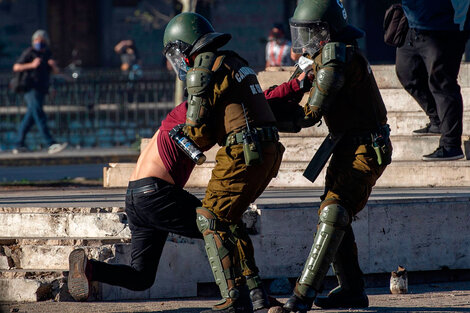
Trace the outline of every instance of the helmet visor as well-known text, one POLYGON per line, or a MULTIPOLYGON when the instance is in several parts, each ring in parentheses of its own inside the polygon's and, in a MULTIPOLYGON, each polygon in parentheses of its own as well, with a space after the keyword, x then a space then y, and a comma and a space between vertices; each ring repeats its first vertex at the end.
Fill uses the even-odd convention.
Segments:
POLYGON ((290 26, 292 42, 292 48, 293 52, 299 54, 308 53, 313 56, 324 45, 330 40, 330 34, 328 24, 320 21, 316 22, 297 22, 290 20, 290 26))
POLYGON ((186 60, 187 60, 185 56, 181 51, 176 45, 174 45, 165 50, 165 56, 168 61, 169 61, 172 67, 180 80, 185 81, 187 72, 189 67, 188 66, 186 60))

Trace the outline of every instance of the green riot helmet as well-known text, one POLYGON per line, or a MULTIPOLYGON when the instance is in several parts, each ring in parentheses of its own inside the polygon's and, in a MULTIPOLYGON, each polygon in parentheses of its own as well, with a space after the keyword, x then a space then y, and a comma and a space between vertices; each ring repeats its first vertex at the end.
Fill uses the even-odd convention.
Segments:
POLYGON ((180 79, 184 81, 190 62, 190 57, 194 54, 203 50, 219 48, 227 43, 231 39, 231 35, 223 33, 217 33, 208 20, 198 13, 186 12, 177 15, 171 19, 166 28, 164 33, 163 44, 164 46, 163 53, 172 66, 180 79))
POLYGON ((313 55, 325 44, 330 41, 332 35, 343 34, 344 38, 354 39, 362 37, 365 34, 360 30, 352 26, 347 23, 347 14, 345 9, 341 0, 301 0, 298 4, 292 17, 289 21, 291 30, 292 42, 292 48, 295 53, 308 53, 313 55))

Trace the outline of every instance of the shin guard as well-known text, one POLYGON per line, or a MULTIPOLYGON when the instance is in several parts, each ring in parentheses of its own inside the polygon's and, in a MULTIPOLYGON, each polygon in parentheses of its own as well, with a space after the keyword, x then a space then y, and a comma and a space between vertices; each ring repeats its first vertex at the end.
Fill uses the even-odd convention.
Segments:
POLYGON ((318 229, 309 255, 306 262, 302 273, 298 280, 294 293, 301 298, 314 299, 317 293, 321 291, 324 278, 328 272, 330 264, 333 260, 345 233, 345 229, 350 223, 350 216, 346 209, 338 204, 334 203, 324 207, 320 215, 318 229))
POLYGON ((239 288, 237 287, 242 279, 241 271, 240 267, 236 265, 237 249, 236 241, 233 236, 227 224, 220 221, 215 214, 205 208, 201 207, 196 209, 197 215, 197 226, 203 235, 205 243, 205 248, 215 281, 219 288, 222 297, 225 301, 217 305, 215 309, 223 309, 227 307, 233 306, 239 297, 239 288))

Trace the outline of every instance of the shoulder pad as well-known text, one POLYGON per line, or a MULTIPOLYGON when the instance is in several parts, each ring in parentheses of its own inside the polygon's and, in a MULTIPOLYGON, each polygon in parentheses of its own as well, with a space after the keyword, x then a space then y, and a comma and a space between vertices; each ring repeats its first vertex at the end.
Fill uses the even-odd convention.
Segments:
POLYGON ((194 65, 193 68, 203 68, 211 70, 214 63, 217 57, 216 53, 210 52, 204 52, 197 55, 197 56, 194 61, 194 65))
POLYGON ((205 52, 198 55, 195 59, 194 63, 194 67, 189 70, 187 74, 186 79, 187 90, 189 95, 198 96, 204 94, 206 90, 210 84, 212 77, 212 68, 217 57, 215 53, 211 52, 205 52))
POLYGON ((346 63, 347 59, 347 57, 346 44, 339 42, 329 42, 323 47, 322 52, 322 65, 325 65, 332 62, 337 63, 346 63))
POLYGON ((193 68, 189 70, 186 76, 186 82, 187 90, 189 95, 198 96, 202 95, 205 93, 211 82, 213 72, 209 69, 200 67, 198 68, 193 68))

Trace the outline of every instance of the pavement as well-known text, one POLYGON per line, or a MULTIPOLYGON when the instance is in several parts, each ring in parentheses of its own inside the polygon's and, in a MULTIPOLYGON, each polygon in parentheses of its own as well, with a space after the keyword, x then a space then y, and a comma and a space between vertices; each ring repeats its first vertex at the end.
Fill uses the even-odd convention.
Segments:
MULTIPOLYGON (((410 285, 408 294, 391 295, 387 288, 371 288, 367 289, 370 304, 369 308, 361 309, 323 310, 316 307, 309 312, 323 313, 338 312, 379 313, 386 312, 412 313, 425 312, 429 313, 446 312, 470 312, 470 281, 468 282, 440 283, 416 285, 410 285)), ((213 305, 218 301, 214 298, 199 297, 184 299, 166 299, 146 301, 87 302, 55 302, 51 301, 28 303, 0 303, 0 312, 37 313, 73 313, 94 312, 98 313, 117 312, 135 312, 144 313, 157 312, 180 313, 196 313, 213 305)), ((284 304, 287 300, 287 296, 276 297, 284 304)))
MULTIPOLYGON (((139 151, 128 148, 92 149, 69 149, 55 155, 48 155, 46 151, 14 155, 8 152, 0 152, 0 181, 6 182, 16 180, 15 171, 32 180, 36 172, 44 181, 44 177, 53 178, 56 172, 60 175, 72 170, 77 171, 67 177, 82 177, 87 175, 83 169, 88 168, 102 176, 100 166, 110 162, 135 162, 139 151)), ((391 295, 388 288, 368 288, 370 307, 366 309, 327 310, 315 309, 309 312, 465 312, 470 312, 470 281, 409 285, 409 294, 399 295, 391 295)), ((78 185, 59 185, 58 187, 18 186, 0 186, 0 207, 84 207, 89 206, 124 207, 125 188, 105 189, 99 186, 85 187, 78 185)), ((165 299, 141 301, 89 302, 84 303, 47 301, 26 303, 0 303, 0 312, 52 312, 71 313, 94 312, 148 312, 195 313, 216 303, 217 299, 200 296, 196 298, 174 299, 165 299)), ((457 196, 470 198, 470 190, 466 188, 375 188, 369 200, 419 198, 440 197, 444 198, 457 196)), ((258 199, 258 203, 288 203, 306 201, 318 202, 322 189, 269 189, 258 199)), ((189 190, 200 198, 204 195, 202 189, 189 190)), ((287 301, 288 295, 282 295, 277 298, 282 302, 287 301)))

